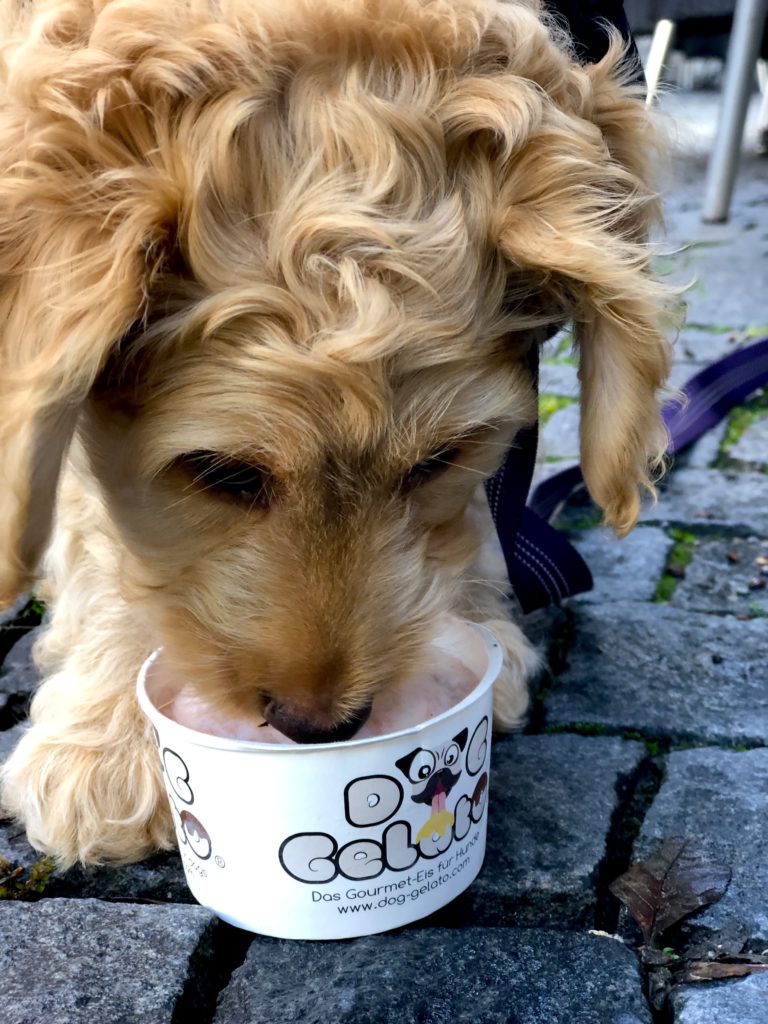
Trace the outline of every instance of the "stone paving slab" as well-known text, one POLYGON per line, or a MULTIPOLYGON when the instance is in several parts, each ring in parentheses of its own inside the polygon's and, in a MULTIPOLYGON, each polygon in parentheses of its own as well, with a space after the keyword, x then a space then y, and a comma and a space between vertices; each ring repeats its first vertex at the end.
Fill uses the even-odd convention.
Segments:
POLYGON ((186 883, 183 868, 179 854, 176 850, 165 853, 159 853, 139 863, 117 867, 73 868, 62 874, 54 874, 46 891, 46 896, 64 897, 75 896, 114 900, 119 899, 140 901, 145 900, 157 900, 178 904, 196 904, 186 883))
POLYGON ((574 608, 574 643, 568 654, 568 668, 554 680, 546 705, 546 724, 563 726, 576 723, 594 723, 612 730, 635 729, 652 736, 695 737, 708 742, 743 743, 768 742, 768 661, 765 656, 766 626, 765 620, 740 621, 731 616, 714 616, 685 611, 662 604, 618 602, 596 606, 580 605, 574 608))
POLYGON ((40 635, 41 626, 26 633, 11 649, 4 658, 0 672, 0 714, 18 705, 20 701, 29 699, 39 683, 40 675, 32 659, 32 649, 40 635))
POLYGON ((639 527, 625 538, 619 540, 610 529, 602 528, 584 531, 574 537, 574 544, 586 561, 593 575, 594 586, 592 591, 578 596, 575 600, 584 603, 598 603, 609 600, 650 601, 655 593, 673 542, 662 530, 654 527, 639 527))
POLYGON ((727 420, 723 420, 720 424, 708 431, 683 452, 675 456, 674 462, 677 467, 705 469, 713 466, 720 453, 720 449, 726 435, 728 427, 727 420))
POLYGON ((768 291, 768 246, 759 230, 742 230, 736 238, 729 239, 727 230, 719 232, 710 226, 704 226, 698 239, 689 239, 691 247, 674 260, 674 280, 680 282, 689 281, 693 275, 696 279, 684 296, 687 306, 688 323, 741 328, 764 326, 767 321, 765 296, 768 291))
POLYGON ((733 538, 727 540, 702 541, 695 547, 691 563, 685 568, 685 577, 678 584, 670 599, 670 604, 686 610, 751 615, 768 613, 768 564, 762 566, 757 562, 757 558, 768 559, 768 540, 733 538))
POLYGON ((580 393, 580 389, 577 366, 569 363, 554 363, 545 361, 541 363, 539 374, 539 393, 544 394, 552 394, 557 396, 577 398, 580 393))
POLYGON ((724 471, 691 468, 679 470, 671 474, 656 506, 646 505, 641 518, 647 522, 664 522, 706 528, 714 532, 719 528, 729 531, 768 536, 768 475, 757 472, 724 471))
POLYGON ((729 450, 728 454, 733 458, 763 467, 768 466, 768 415, 752 424, 729 450))
MULTIPOLYGON (((752 326, 748 332, 736 321, 725 321, 723 327, 716 326, 711 329, 697 329, 690 325, 696 322, 693 317, 689 316, 690 323, 683 328, 675 344, 675 358, 680 366, 689 363, 699 365, 693 367, 693 372, 708 364, 754 343, 758 338, 758 326, 752 326)), ((686 380, 680 378, 685 371, 674 367, 672 379, 677 387, 686 380)), ((761 328, 768 323, 768 305, 763 304, 762 314, 757 323, 761 328)), ((714 320, 712 324, 719 325, 722 321, 714 320)), ((764 333, 768 334, 768 326, 764 333)))
POLYGON ((672 993, 670 1000, 674 1015, 674 1024, 765 1024, 768 1019, 768 977, 764 972, 741 979, 715 984, 682 986, 672 993))
POLYGON ((0 824, 0 857, 15 867, 29 868, 39 860, 43 855, 30 846, 26 839, 23 829, 14 822, 9 822, 2 820, 0 824))
POLYGON ((499 741, 493 746, 486 859, 482 872, 467 892, 437 917, 440 922, 530 926, 586 926, 593 922, 596 901, 595 884, 613 814, 617 807, 619 783, 635 773, 646 752, 643 745, 611 737, 587 737, 564 735, 519 735, 499 741))
MULTIPOLYGON (((689 357, 682 361, 678 361, 673 364, 668 381, 669 386, 673 388, 680 388, 685 384, 694 376, 704 368, 705 363, 692 361, 689 357)), ((679 359, 684 357, 687 354, 680 351, 682 342, 679 337, 674 343, 675 350, 679 359)))
POLYGON ((215 1024, 419 1024, 577 1024, 651 1024, 633 954, 615 939, 584 934, 506 929, 407 931, 337 943, 295 943, 257 938, 220 998, 215 1024))
POLYGON ((24 731, 24 725, 20 723, 9 729, 0 731, 0 764, 1 766, 15 747, 24 731))
POLYGON ((184 990, 192 959, 204 945, 214 917, 202 907, 148 906, 103 903, 96 900, 45 900, 35 903, 0 903, 0 976, 2 980, 1 1024, 170 1024, 175 1007, 184 990))
POLYGON ((715 930, 736 922, 743 922, 751 939, 768 940, 768 863, 765 852, 768 829, 768 748, 734 752, 708 748, 672 752, 667 758, 663 784, 644 820, 635 851, 636 861, 646 857, 662 838, 672 836, 691 839, 730 866, 733 872, 730 884, 722 899, 689 919, 691 928, 715 930))
POLYGON ((546 458, 559 459, 573 459, 578 460, 580 455, 579 434, 580 411, 578 403, 572 403, 554 412, 543 426, 540 443, 541 452, 546 458))

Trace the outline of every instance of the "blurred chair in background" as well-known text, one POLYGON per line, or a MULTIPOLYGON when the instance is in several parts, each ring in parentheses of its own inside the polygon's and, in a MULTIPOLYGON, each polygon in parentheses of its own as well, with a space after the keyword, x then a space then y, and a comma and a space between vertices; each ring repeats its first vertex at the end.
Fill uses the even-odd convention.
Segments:
MULTIPOLYGON (((727 220, 741 148, 749 96, 754 86, 754 76, 758 58, 768 58, 768 34, 766 30, 766 10, 768 0, 736 0, 735 4, 721 0, 626 0, 625 9, 633 35, 652 34, 652 40, 646 63, 646 77, 649 103, 653 102, 664 65, 672 48, 690 57, 718 57, 725 60, 722 103, 715 144, 710 158, 702 216, 705 221, 718 222, 727 220)), ((759 131, 763 148, 768 149, 768 76, 764 66, 760 75, 763 100, 760 116, 759 131)))

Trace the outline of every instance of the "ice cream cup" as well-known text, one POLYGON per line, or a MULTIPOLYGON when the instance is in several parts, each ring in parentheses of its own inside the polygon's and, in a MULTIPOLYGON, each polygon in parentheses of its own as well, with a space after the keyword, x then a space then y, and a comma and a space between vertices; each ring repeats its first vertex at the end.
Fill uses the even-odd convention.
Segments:
POLYGON ((472 624, 452 651, 473 671, 478 684, 459 704, 426 722, 388 735, 328 744, 284 745, 223 738, 199 732, 171 720, 158 710, 163 690, 162 649, 154 653, 142 666, 137 685, 140 706, 152 722, 188 885, 196 900, 227 922, 253 932, 290 939, 339 939, 381 932, 413 922, 443 907, 469 886, 481 869, 485 850, 492 711, 492 687, 502 665, 502 649, 486 629, 472 624))

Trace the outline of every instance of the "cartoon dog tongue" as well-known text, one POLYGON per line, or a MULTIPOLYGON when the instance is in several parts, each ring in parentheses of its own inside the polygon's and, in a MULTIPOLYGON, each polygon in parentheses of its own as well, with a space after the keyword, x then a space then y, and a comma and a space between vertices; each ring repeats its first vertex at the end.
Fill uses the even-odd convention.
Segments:
POLYGON ((435 834, 442 837, 445 833, 454 823, 454 815, 445 809, 446 793, 441 779, 438 779, 431 803, 432 814, 420 829, 416 837, 416 843, 435 834))

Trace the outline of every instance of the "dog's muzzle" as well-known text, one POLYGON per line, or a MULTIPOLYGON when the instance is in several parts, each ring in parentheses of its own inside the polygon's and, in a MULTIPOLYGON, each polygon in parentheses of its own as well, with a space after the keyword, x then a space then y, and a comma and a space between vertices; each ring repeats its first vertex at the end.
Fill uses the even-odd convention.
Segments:
POLYGON ((372 700, 363 706, 350 717, 332 726, 325 725, 315 720, 303 709, 280 703, 273 698, 269 698, 262 712, 268 723, 289 738, 299 743, 326 743, 339 742, 352 738, 368 719, 372 708, 372 700))

